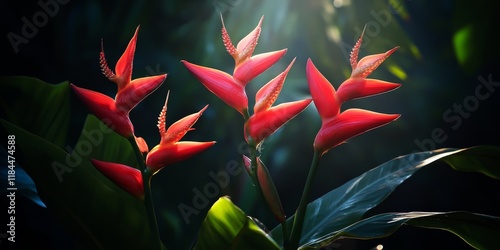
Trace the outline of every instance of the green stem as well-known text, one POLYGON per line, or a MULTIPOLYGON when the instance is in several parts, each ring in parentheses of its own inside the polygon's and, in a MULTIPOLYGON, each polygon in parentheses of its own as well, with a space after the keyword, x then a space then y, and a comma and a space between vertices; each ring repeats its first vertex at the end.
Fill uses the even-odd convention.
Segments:
POLYGON ((145 195, 144 199, 144 203, 146 208, 151 233, 153 237, 154 248, 159 250, 163 249, 162 244, 159 233, 155 212, 154 207, 153 199, 151 189, 151 184, 150 186, 152 174, 148 169, 142 172, 143 182, 145 195))
POLYGON ((287 227, 287 222, 286 220, 282 222, 281 223, 283 238, 283 245, 285 249, 287 249, 289 244, 288 235, 289 237, 287 227))
MULTIPOLYGON (((256 171, 258 162, 257 161, 257 146, 253 141, 249 141, 247 144, 249 148, 250 157, 251 163, 250 170, 251 168, 250 175, 255 185, 256 191, 261 194, 261 197, 265 200, 266 200, 263 193, 258 180, 257 173, 256 171)), ((288 233, 286 220, 282 222, 280 222, 282 228, 283 238, 283 245, 286 246, 288 245, 288 233)), ((248 110, 247 108, 243 113, 244 118, 246 123, 250 117, 248 110)))
POLYGON ((155 212, 151 189, 151 180, 153 173, 147 169, 145 162, 144 157, 142 153, 138 147, 134 136, 127 138, 134 150, 139 166, 139 170, 141 171, 143 183, 144 193, 144 203, 146 210, 151 233, 153 238, 154 249, 162 250, 163 248, 159 233, 155 212))
POLYGON ((292 230, 290 238, 290 244, 285 248, 286 250, 290 249, 297 249, 299 246, 306 210, 308 203, 310 194, 310 190, 315 176, 316 171, 319 165, 320 157, 321 159, 321 154, 315 151, 309 172, 299 205, 294 218, 292 230))
POLYGON ((250 153, 251 165, 250 167, 251 171, 250 170, 252 180, 254 181, 257 186, 258 186, 259 182, 258 182, 256 174, 257 164, 257 152, 256 147, 250 144, 248 144, 250 153))
POLYGON ((139 169, 141 172, 141 173, 145 171, 146 167, 144 159, 144 157, 137 144, 134 136, 132 136, 128 138, 128 140, 133 149, 136 156, 137 161, 139 165, 139 169))
MULTIPOLYGON (((257 190, 260 194, 260 189, 256 174, 257 162, 257 148, 254 142, 252 141, 248 141, 247 144, 249 148, 250 157, 251 163, 250 170, 251 168, 250 174, 252 179, 258 190, 257 190)), ((248 112, 248 108, 243 113, 245 121, 246 122, 247 122, 250 116, 248 112)))
POLYGON ((248 108, 246 109, 244 109, 242 113, 243 117, 245 121, 246 122, 250 117, 249 111, 248 108))

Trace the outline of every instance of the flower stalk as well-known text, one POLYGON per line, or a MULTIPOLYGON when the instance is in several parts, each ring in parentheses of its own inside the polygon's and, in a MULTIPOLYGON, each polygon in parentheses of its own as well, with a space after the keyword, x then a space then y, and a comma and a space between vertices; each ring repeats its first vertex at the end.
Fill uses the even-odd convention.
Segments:
POLYGON ((153 241, 155 248, 160 250, 164 248, 160 237, 158 228, 151 188, 151 180, 154 173, 150 171, 146 166, 145 161, 143 155, 136 142, 135 137, 128 137, 128 140, 132 147, 133 147, 142 176, 144 192, 144 203, 149 223, 150 231, 153 237, 152 241, 153 241))
POLYGON ((151 185, 150 186, 151 180, 152 175, 153 177, 153 173, 147 169, 142 172, 143 182, 144 186, 145 198, 144 202, 146 209, 151 233, 153 237, 152 241, 153 241, 155 248, 160 250, 163 249, 161 239, 159 233, 154 205, 152 194, 151 185))
POLYGON ((285 246, 284 250, 294 250, 298 249, 302 232, 303 225, 305 217, 307 207, 310 196, 310 192, 317 169, 318 168, 321 156, 321 152, 315 150, 307 178, 300 201, 294 217, 292 230, 290 236, 289 240, 289 244, 285 246))

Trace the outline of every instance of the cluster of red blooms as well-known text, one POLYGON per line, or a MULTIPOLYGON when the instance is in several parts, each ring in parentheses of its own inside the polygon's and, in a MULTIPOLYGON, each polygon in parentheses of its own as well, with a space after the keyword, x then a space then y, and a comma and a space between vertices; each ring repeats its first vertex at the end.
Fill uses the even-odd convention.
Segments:
MULTIPOLYGON (((284 56, 286 49, 253 55, 260 34, 263 17, 255 28, 234 47, 222 21, 222 39, 227 51, 235 59, 235 67, 232 75, 219 70, 198 65, 182 60, 185 66, 205 87, 228 105, 242 114, 245 119, 244 136, 249 144, 257 146, 266 138, 305 109, 313 101, 323 122, 314 142, 314 150, 321 155, 351 138, 370 130, 384 125, 399 118, 399 114, 383 114, 361 109, 350 109, 340 112, 341 104, 350 100, 379 94, 398 88, 400 84, 366 78, 389 56, 398 48, 396 47, 384 53, 367 56, 358 61, 358 55, 363 35, 359 38, 352 51, 350 61, 353 73, 336 90, 314 65, 311 59, 308 59, 306 67, 307 81, 312 98, 280 104, 273 106, 284 84, 285 79, 295 60, 280 74, 266 84, 256 93, 253 114, 249 115, 248 100, 244 87, 253 79, 268 69, 284 56)), ((103 52, 99 55, 103 74, 118 85, 118 92, 114 99, 100 93, 71 85, 73 90, 96 116, 107 123, 118 133, 125 137, 134 139, 142 152, 147 153, 145 162, 148 170, 154 173, 166 166, 188 158, 211 147, 215 142, 195 142, 179 141, 191 128, 207 107, 176 122, 167 129, 165 123, 167 103, 163 108, 160 114, 158 126, 161 137, 160 143, 149 151, 144 139, 135 136, 133 126, 129 118, 129 113, 135 106, 164 82, 166 75, 162 75, 140 78, 131 81, 132 64, 137 38, 137 29, 122 57, 117 62, 114 73, 108 66, 103 52)), ((120 186, 135 196, 141 198, 144 192, 140 170, 120 164, 93 160, 94 165, 104 174, 120 186)), ((248 158, 245 162, 249 165, 248 158)))
MULTIPOLYGON (((134 128, 128 114, 136 105, 160 86, 166 78, 166 74, 135 79, 131 81, 132 68, 137 39, 138 27, 125 51, 116 64, 115 73, 109 68, 103 50, 100 54, 100 61, 103 74, 118 86, 118 90, 114 99, 101 93, 71 85, 75 93, 91 111, 95 115, 119 134, 127 138, 135 140, 141 152, 147 154, 145 160, 146 170, 154 174, 167 165, 173 164, 191 157, 211 147, 216 141, 206 142, 180 141, 185 134, 190 131, 207 106, 198 112, 187 116, 174 123, 167 130, 166 123, 166 116, 168 96, 159 116, 158 127, 161 138, 160 143, 150 150, 143 138, 135 136, 134 128)), ((144 199, 144 188, 141 170, 121 164, 108 162, 92 159, 94 166, 112 181, 139 199, 144 199)))
MULTIPOLYGON (((382 114, 359 109, 350 109, 340 113, 340 107, 343 102, 354 99, 378 94, 392 90, 400 86, 399 84, 366 78, 389 56, 399 47, 393 48, 385 53, 367 56, 358 61, 358 54, 362 40, 362 35, 352 50, 350 61, 352 68, 351 77, 342 83, 337 91, 323 75, 319 72, 310 59, 307 62, 306 70, 309 89, 314 103, 322 120, 322 126, 316 137, 314 144, 315 150, 324 153, 348 139, 367 131, 386 124, 398 118, 399 115, 382 114)), ((205 67, 182 61, 189 71, 209 90, 230 106, 240 112, 244 117, 248 115, 248 99, 244 89, 247 83, 274 64, 286 53, 286 49, 256 55, 252 55, 257 43, 261 31, 262 17, 257 27, 239 42, 236 47, 232 43, 223 23, 222 38, 227 51, 236 60, 233 75, 216 69, 205 67)), ((305 109, 311 101, 311 99, 290 102, 271 107, 282 89, 286 76, 295 60, 295 58, 284 71, 266 84, 256 93, 254 111, 253 115, 246 119, 244 132, 247 142, 258 144, 287 122, 305 109)))

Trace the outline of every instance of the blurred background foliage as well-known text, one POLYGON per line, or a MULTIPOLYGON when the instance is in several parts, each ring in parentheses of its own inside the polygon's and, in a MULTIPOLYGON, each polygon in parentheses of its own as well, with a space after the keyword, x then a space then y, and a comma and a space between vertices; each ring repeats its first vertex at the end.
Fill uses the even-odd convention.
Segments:
MULTIPOLYGON (((23 35, 23 16, 32 21, 42 9, 40 3, 57 1, 9 1, 1 1, 2 59, 1 75, 29 75, 50 83, 69 82, 113 96, 117 88, 101 74, 98 59, 102 39, 108 62, 113 67, 126 46, 136 27, 140 25, 132 78, 163 73, 169 74, 164 84, 131 112, 137 136, 143 136, 151 148, 159 142, 157 118, 165 99, 166 91, 171 90, 167 120, 168 124, 201 109, 206 104, 211 105, 185 139, 203 141, 216 140, 217 144, 208 151, 187 161, 168 167, 153 178, 153 190, 162 238, 173 249, 186 249, 195 238, 197 230, 209 206, 190 216, 187 224, 177 208, 182 203, 193 207, 194 189, 202 191, 207 183, 213 182, 208 173, 221 171, 232 162, 241 162, 241 154, 246 152, 242 132, 243 120, 240 114, 230 108, 203 87, 181 64, 180 59, 232 73, 234 61, 226 51, 221 40, 221 14, 231 38, 235 44, 256 26, 260 18, 264 16, 261 38, 254 54, 288 48, 288 52, 277 64, 251 82, 246 89, 251 106, 257 89, 286 68, 293 58, 297 58, 277 103, 309 97, 305 75, 305 63, 309 57, 336 88, 350 75, 348 54, 366 24, 366 29, 360 56, 384 52, 395 46, 401 47, 370 77, 403 84, 398 90, 383 95, 349 102, 342 108, 357 107, 385 113, 401 113, 401 118, 393 123, 353 139, 333 150, 323 158, 316 180, 313 197, 317 197, 371 168, 400 155, 419 150, 429 150, 445 147, 466 147, 482 144, 500 145, 498 110, 500 99, 494 82, 487 98, 478 99, 476 90, 483 80, 500 82, 498 41, 491 37, 498 27, 494 2, 483 0, 471 1, 335 0, 273 0, 95 1, 60 1, 45 23, 37 28, 15 51, 8 34, 23 35), (438 139, 432 139, 436 129, 442 131, 438 139)), ((426 169, 409 180, 373 212, 396 211, 432 211, 465 210, 499 216, 500 186, 498 182, 476 174, 458 173, 445 166, 439 166, 432 170, 426 169)), ((313 105, 281 129, 264 143, 262 157, 274 178, 287 214, 293 214, 299 200, 312 155, 312 142, 321 122, 315 109, 313 105)), ((333 247, 341 249, 370 249, 381 243, 387 249, 432 249, 440 245, 456 249, 468 247, 452 234, 431 230, 405 228, 389 238, 364 241, 343 240, 333 247)), ((220 191, 218 195, 230 195, 237 205, 272 228, 277 224, 243 172, 231 178, 230 185, 220 191)), ((56 221, 25 219, 30 229, 25 232, 52 244, 72 244, 56 221)), ((83 125, 86 112, 82 107, 79 120, 72 129, 76 138, 83 125)), ((39 212, 41 217, 51 218, 50 212, 39 212)), ((484 87, 480 94, 488 93, 484 87)))

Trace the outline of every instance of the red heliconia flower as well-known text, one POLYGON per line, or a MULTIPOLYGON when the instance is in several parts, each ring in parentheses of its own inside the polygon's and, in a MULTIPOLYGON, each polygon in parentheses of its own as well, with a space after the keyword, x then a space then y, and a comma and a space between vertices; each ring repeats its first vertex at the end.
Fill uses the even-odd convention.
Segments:
POLYGON ((392 83, 374 79, 366 79, 387 57, 395 51, 398 47, 392 49, 385 53, 367 56, 362 59, 358 62, 357 59, 362 40, 363 33, 355 45, 351 54, 350 62, 353 70, 351 77, 342 83, 339 87, 337 91, 315 66, 309 58, 306 68, 307 79, 311 95, 322 121, 322 125, 314 141, 314 147, 316 151, 323 154, 332 148, 339 145, 349 139, 363 133, 386 124, 397 119, 401 115, 397 114, 384 114, 358 109, 353 109, 347 110, 341 113, 340 108, 345 101, 380 94, 398 88, 400 84, 392 83))
POLYGON ((125 51, 118 61, 115 68, 116 74, 109 68, 103 51, 100 54, 100 63, 103 74, 110 80, 117 84, 118 90, 114 99, 98 92, 77 87, 72 84, 71 86, 77 95, 91 111, 94 114, 118 133, 125 137, 129 137, 134 135, 134 131, 133 126, 129 118, 129 112, 141 101, 160 86, 166 78, 166 74, 146 77, 131 80, 133 60, 136 46, 137 35, 139 27, 137 27, 134 35, 130 41, 125 51))
POLYGON ((254 108, 254 113, 245 123, 244 131, 247 142, 252 142, 257 145, 267 137, 274 133, 278 129, 305 109, 311 102, 311 99, 306 99, 298 101, 284 103, 273 107, 271 107, 277 98, 281 90, 288 73, 295 60, 294 58, 285 71, 281 73, 261 88, 256 94, 256 102, 254 108))
POLYGON ((190 63, 184 60, 181 61, 185 66, 204 86, 227 104, 245 116, 248 110, 248 101, 245 89, 246 84, 250 81, 273 65, 286 53, 286 49, 253 55, 261 30, 262 17, 257 27, 240 41, 235 48, 227 32, 221 16, 222 26, 222 39, 227 51, 235 59, 235 67, 232 75, 219 70, 190 63))
POLYGON ((158 126, 161 137, 160 143, 149 152, 146 157, 146 164, 148 169, 155 173, 165 166, 179 162, 191 157, 207 149, 215 144, 215 141, 207 142, 179 141, 188 131, 195 130, 192 127, 206 109, 208 105, 198 112, 187 116, 176 122, 166 129, 166 115, 168 98, 168 94, 167 96, 165 104, 159 116, 158 126))
POLYGON ((138 199, 143 200, 144 198, 144 189, 142 176, 140 170, 122 164, 102 161, 93 159, 91 159, 92 164, 104 175, 113 182, 120 187, 138 199))

